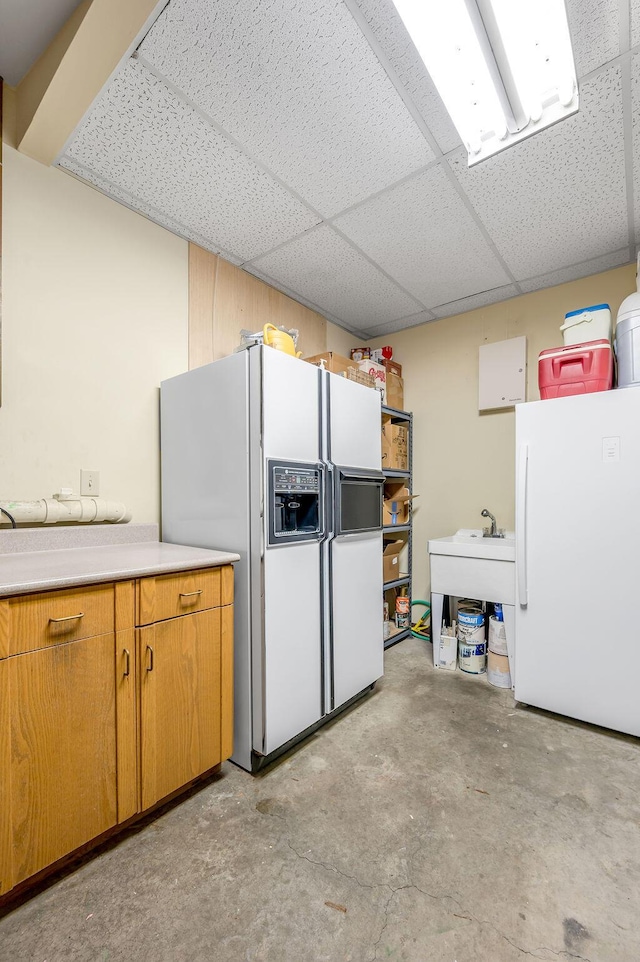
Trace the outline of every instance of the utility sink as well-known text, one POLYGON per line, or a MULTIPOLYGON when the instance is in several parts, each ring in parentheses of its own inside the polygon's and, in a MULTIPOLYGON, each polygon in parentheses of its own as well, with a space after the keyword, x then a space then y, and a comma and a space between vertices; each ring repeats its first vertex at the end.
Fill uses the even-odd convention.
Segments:
POLYGON ((482 529, 463 529, 450 536, 429 540, 428 547, 431 573, 432 631, 434 667, 443 667, 440 661, 440 636, 444 596, 461 597, 502 604, 512 682, 515 677, 514 624, 515 606, 515 532, 506 532, 504 537, 484 537, 482 529))
POLYGON ((505 537, 484 537, 481 531, 479 533, 462 530, 451 536, 429 540, 428 545, 428 551, 430 555, 443 555, 491 561, 515 561, 515 532, 506 532, 505 537))

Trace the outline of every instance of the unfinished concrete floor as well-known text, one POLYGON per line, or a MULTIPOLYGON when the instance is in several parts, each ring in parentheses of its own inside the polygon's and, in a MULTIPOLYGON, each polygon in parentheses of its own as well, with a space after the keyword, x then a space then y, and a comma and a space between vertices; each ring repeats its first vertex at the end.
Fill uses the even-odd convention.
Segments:
POLYGON ((220 777, 0 919, 0 962, 254 962, 372 962, 377 959, 417 962, 514 962, 523 959, 587 959, 593 962, 633 962, 640 959, 640 751, 638 741, 513 705, 511 693, 491 688, 484 679, 432 670, 430 646, 411 639, 386 652, 386 675, 375 693, 264 776, 254 778, 227 763, 220 777))

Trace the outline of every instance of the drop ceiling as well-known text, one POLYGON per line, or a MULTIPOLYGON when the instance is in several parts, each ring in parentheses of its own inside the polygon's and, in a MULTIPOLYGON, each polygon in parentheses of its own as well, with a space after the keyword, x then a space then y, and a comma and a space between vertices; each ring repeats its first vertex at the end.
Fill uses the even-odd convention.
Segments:
POLYGON ((470 169, 457 134, 390 0, 169 0, 132 57, 123 62, 70 139, 58 165, 172 231, 220 255, 290 295, 361 338, 382 335, 633 261, 640 222, 640 0, 566 0, 580 85, 580 113, 470 169))

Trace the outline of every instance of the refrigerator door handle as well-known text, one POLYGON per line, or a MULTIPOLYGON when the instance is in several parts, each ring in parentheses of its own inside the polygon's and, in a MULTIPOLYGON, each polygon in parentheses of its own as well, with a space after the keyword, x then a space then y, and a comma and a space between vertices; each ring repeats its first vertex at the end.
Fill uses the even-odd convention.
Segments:
POLYGON ((518 599, 521 607, 527 607, 528 603, 527 564, 527 495, 528 473, 528 445, 522 444, 519 450, 518 475, 518 484, 516 508, 517 523, 516 528, 516 564, 518 584, 518 599))

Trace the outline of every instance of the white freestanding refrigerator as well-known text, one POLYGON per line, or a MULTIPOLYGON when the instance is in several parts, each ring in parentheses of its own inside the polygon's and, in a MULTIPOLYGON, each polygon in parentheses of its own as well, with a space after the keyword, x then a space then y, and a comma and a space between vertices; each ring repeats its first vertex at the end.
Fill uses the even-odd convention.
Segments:
POLYGON ((235 657, 234 762, 255 772, 371 687, 383 673, 382 580, 380 393, 260 344, 161 383, 162 536, 164 541, 236 551, 242 559, 235 566, 234 648, 235 657))
POLYGON ((636 668, 639 649, 638 595, 640 578, 640 389, 631 388, 522 404, 516 410, 516 543, 515 698, 525 703, 633 735, 640 735, 640 701, 636 668))

